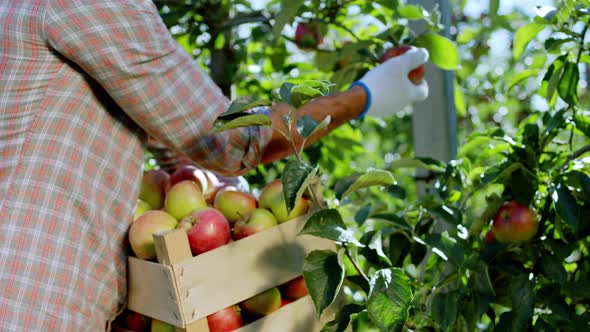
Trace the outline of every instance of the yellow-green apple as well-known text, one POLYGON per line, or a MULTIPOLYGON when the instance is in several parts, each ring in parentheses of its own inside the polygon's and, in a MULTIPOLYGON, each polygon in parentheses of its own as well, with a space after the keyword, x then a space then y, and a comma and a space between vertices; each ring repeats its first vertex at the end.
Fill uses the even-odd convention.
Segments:
POLYGON ((210 207, 205 207, 193 211, 181 221, 184 223, 190 223, 191 227, 187 231, 188 241, 193 255, 197 255, 212 250, 228 243, 231 237, 231 232, 229 223, 222 213, 215 209, 210 207))
MULTIPOLYGON (((384 53, 380 58, 380 64, 391 58, 396 57, 406 52, 413 47, 409 45, 405 45, 401 44, 403 45, 398 45, 394 47, 387 49, 384 53)), ((408 77, 413 84, 420 84, 422 81, 425 74, 425 65, 421 65, 409 72, 408 77)))
POLYGON ((264 187, 260 195, 258 202, 260 208, 265 208, 271 211, 275 216, 278 222, 281 223, 299 216, 306 214, 309 210, 309 199, 303 196, 297 200, 295 206, 288 215, 287 212, 287 208, 282 189, 282 184, 280 179, 276 179, 264 187))
POLYGON ((255 209, 257 208, 257 200, 250 194, 245 192, 239 191, 232 185, 221 190, 215 197, 214 204, 213 206, 223 214, 232 225, 249 214, 255 209))
POLYGON ((196 209, 206 207, 207 204, 200 188, 195 182, 188 180, 174 184, 168 191, 166 195, 164 205, 167 212, 178 220, 180 220, 186 216, 192 211, 196 209))
POLYGON ((207 317, 209 332, 226 332, 233 331, 239 329, 243 325, 243 321, 240 309, 238 305, 231 305, 212 314, 207 317))
POLYGON ((286 299, 290 301, 294 301, 307 295, 308 294, 308 290, 305 283, 303 276, 300 276, 296 278, 289 281, 281 286, 282 289, 282 293, 286 299))
POLYGON ((153 170, 145 171, 142 178, 139 195, 139 199, 140 199, 146 202, 154 209, 160 209, 163 207, 166 191, 169 185, 170 175, 166 171, 159 169, 155 169, 153 170))
POLYGON ((175 332, 176 330, 175 326, 172 325, 162 321, 156 319, 152 319, 151 326, 151 332, 175 332))
POLYGON ((138 198, 134 216, 134 220, 135 220, 141 215, 145 212, 153 209, 148 203, 138 198))
POLYGON ((259 317, 267 315, 275 311, 281 307, 281 295, 279 290, 276 286, 261 293, 241 302, 240 305, 241 308, 249 313, 259 317))
POLYGON ((156 258, 155 248, 153 235, 157 233, 167 231, 175 228, 177 224, 177 220, 167 213, 161 210, 151 210, 145 212, 136 220, 131 224, 129 231, 129 240, 132 250, 139 259, 152 260, 156 258))
POLYGON ((238 220, 234 225, 232 238, 235 240, 238 240, 251 235, 272 227, 277 225, 278 222, 275 216, 268 209, 257 208, 252 211, 243 219, 238 220))
POLYGON ((504 243, 522 243, 528 241, 533 238, 537 231, 538 227, 538 222, 535 213, 528 207, 516 201, 508 201, 501 206, 496 213, 493 219, 492 227, 491 227, 493 234, 498 241, 504 243))

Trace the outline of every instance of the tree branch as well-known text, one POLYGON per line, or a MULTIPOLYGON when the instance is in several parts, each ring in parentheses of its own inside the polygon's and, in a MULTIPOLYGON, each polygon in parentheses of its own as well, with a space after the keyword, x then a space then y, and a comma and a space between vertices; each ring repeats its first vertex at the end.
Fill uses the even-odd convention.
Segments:
POLYGON ((565 162, 560 166, 559 170, 561 170, 565 168, 569 163, 579 157, 585 153, 590 152, 590 145, 587 145, 577 150, 567 158, 565 162))

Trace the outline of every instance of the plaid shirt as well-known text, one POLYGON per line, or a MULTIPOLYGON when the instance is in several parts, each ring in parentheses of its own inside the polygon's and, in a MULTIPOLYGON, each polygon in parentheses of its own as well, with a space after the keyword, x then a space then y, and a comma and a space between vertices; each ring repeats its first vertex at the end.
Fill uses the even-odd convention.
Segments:
POLYGON ((228 105, 228 100, 192 59, 171 37, 152 2, 148 0, 0 0, 0 172, 0 331, 101 331, 124 303, 126 292, 125 245, 126 233, 134 211, 142 172, 144 142, 148 135, 184 153, 201 166, 223 174, 240 174, 260 161, 262 151, 270 139, 270 128, 252 128, 236 130, 212 137, 204 135, 214 120, 228 105))

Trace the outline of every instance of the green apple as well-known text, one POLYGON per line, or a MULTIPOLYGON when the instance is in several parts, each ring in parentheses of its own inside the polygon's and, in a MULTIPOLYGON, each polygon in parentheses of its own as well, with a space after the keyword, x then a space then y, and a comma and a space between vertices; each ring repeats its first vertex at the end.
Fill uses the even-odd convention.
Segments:
POLYGON ((275 311, 280 308, 282 304, 280 291, 277 287, 273 287, 240 303, 240 307, 245 311, 249 313, 259 317, 267 315, 275 311))
POLYGON ((166 191, 168 188, 170 176, 165 170, 155 169, 144 172, 141 183, 139 195, 139 199, 146 202, 154 209, 159 209, 163 207, 166 191))
POLYGON ((176 330, 175 326, 172 325, 162 321, 156 319, 152 319, 151 326, 151 332, 175 332, 176 330))
POLYGON ((287 213, 287 209, 282 190, 282 184, 280 179, 277 179, 264 187, 259 198, 259 207, 268 209, 274 214, 278 222, 282 223, 286 221, 308 213, 309 209, 309 199, 302 197, 297 201, 294 207, 288 215, 287 213))
POLYGON ((169 189, 166 195, 164 205, 166 211, 179 221, 195 209, 207 207, 206 201, 198 184, 189 180, 182 181, 175 184, 169 189))
POLYGON ((256 208, 244 219, 238 221, 234 224, 232 239, 237 240, 246 237, 264 230, 277 225, 278 223, 277 219, 269 210, 260 208, 256 208))
POLYGON ((136 208, 135 210, 134 219, 135 220, 145 212, 153 209, 148 203, 138 198, 136 208))
POLYGON ((156 255, 153 234, 166 231, 173 229, 177 226, 177 220, 166 212, 159 210, 151 210, 144 213, 136 220, 131 225, 129 231, 129 240, 132 250, 139 259, 152 260, 156 258, 156 255))
POLYGON ((223 214, 232 225, 236 223, 238 220, 242 219, 255 209, 257 208, 257 200, 250 194, 245 192, 239 191, 233 186, 230 186, 223 189, 215 196, 214 203, 214 207, 223 214))

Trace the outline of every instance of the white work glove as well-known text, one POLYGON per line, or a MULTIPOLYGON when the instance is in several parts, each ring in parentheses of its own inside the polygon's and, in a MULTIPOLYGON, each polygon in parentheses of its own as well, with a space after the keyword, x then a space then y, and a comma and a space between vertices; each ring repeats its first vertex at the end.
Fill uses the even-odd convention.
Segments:
POLYGON ((350 87, 358 85, 363 87, 367 94, 367 103, 363 112, 358 118, 362 118, 367 114, 373 117, 382 118, 388 117, 400 111, 411 102, 420 101, 427 98, 429 89, 426 80, 417 85, 411 82, 408 77, 408 73, 414 69, 428 62, 429 54, 425 48, 413 48, 401 55, 389 59, 383 63, 367 72, 361 79, 353 83, 350 87))

